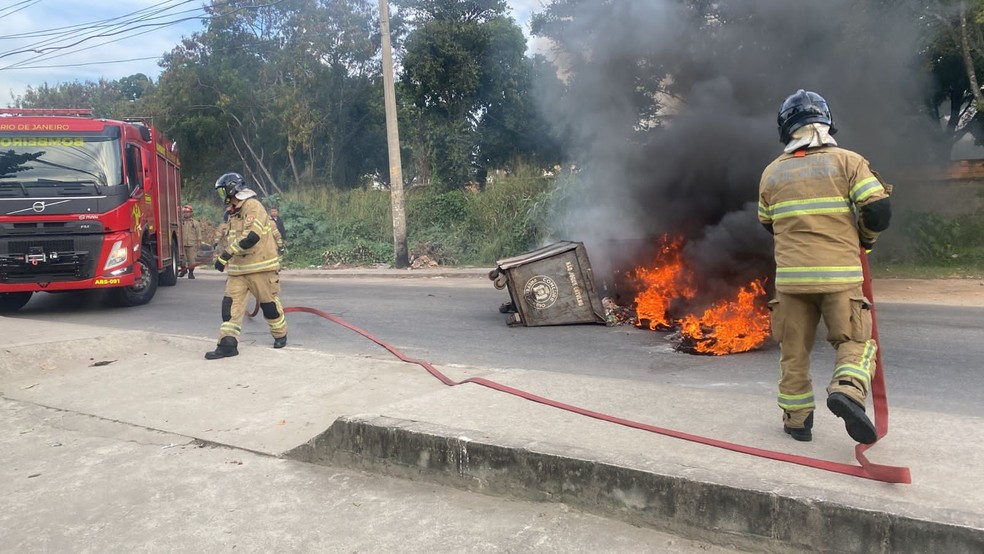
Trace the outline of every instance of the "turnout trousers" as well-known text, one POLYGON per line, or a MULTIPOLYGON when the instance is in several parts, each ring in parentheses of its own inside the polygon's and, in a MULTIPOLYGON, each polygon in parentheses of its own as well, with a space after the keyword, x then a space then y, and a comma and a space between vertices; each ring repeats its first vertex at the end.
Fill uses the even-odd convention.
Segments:
POLYGON ((258 300, 262 315, 266 321, 274 338, 280 338, 287 335, 288 327, 279 297, 280 292, 279 273, 274 270, 240 275, 228 275, 222 305, 222 323, 220 327, 219 340, 225 337, 234 337, 238 340, 241 330, 241 326, 249 298, 250 293, 258 300))
POLYGON ((184 258, 184 268, 188 269, 195 265, 197 260, 197 246, 183 246, 184 258))
POLYGON ((779 342, 781 350, 778 404, 783 410, 784 425, 791 428, 802 428, 815 407, 815 402, 810 371, 810 356, 814 345, 819 322, 822 317, 827 329, 827 340, 836 351, 833 375, 826 393, 841 392, 863 407, 876 369, 875 360, 877 345, 872 338, 872 320, 870 304, 863 294, 861 285, 846 290, 832 293, 791 294, 779 292, 771 303, 773 336, 779 342))

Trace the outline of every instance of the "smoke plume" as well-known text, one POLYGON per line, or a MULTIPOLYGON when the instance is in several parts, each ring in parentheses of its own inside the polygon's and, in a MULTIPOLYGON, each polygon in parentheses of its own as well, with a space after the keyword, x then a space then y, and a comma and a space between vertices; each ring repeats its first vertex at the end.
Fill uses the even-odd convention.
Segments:
MULTIPOLYGON (((756 220, 757 188, 762 169, 781 152, 776 125, 777 109, 784 98, 801 88, 821 93, 832 109, 839 145, 860 152, 889 181, 902 162, 922 159, 930 149, 914 130, 922 121, 915 113, 922 84, 913 59, 917 19, 896 3, 869 1, 792 2, 779 0, 735 0, 712 3, 663 0, 632 1, 582 0, 562 2, 577 7, 559 36, 553 36, 568 88, 564 100, 552 98, 545 105, 558 130, 575 149, 580 171, 581 203, 573 207, 559 227, 568 230, 570 240, 584 241, 593 260, 610 257, 617 244, 641 244, 665 234, 686 237, 685 256, 710 287, 728 291, 772 272, 772 240, 756 220), (671 94, 654 97, 640 94, 656 80, 671 94), (710 15, 689 7, 712 4, 710 15)), ((619 255, 637 259, 612 261, 613 265, 644 262, 645 252, 623 248, 619 255)))

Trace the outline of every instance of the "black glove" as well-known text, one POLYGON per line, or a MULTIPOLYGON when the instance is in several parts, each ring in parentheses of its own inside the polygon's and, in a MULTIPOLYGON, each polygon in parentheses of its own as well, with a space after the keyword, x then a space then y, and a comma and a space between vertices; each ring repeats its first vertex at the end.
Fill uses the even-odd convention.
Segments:
POLYGON ((219 272, 223 272, 228 262, 232 255, 228 252, 224 252, 215 260, 214 266, 219 272))
POLYGON ((860 241, 860 246, 864 249, 866 253, 870 253, 873 248, 874 244, 872 241, 872 243, 868 243, 863 241, 860 241))

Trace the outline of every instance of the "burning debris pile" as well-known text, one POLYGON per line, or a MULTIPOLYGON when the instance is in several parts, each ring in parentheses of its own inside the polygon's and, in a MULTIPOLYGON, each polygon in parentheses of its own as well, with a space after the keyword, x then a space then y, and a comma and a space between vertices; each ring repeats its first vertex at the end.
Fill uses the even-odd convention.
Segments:
POLYGON ((770 336, 770 319, 763 280, 753 280, 734 291, 730 297, 718 299, 702 310, 694 310, 695 306, 703 307, 697 278, 681 256, 683 240, 664 237, 652 266, 635 267, 626 277, 634 283, 638 291, 634 299, 635 317, 628 315, 629 309, 619 306, 607 297, 605 303, 608 325, 630 324, 651 330, 673 332, 669 338, 677 343, 676 350, 694 354, 720 355, 750 351, 761 347, 770 336))
POLYGON ((699 317, 693 314, 686 315, 680 323, 682 340, 677 349, 701 354, 718 355, 750 351, 759 347, 770 337, 770 313, 764 305, 765 290, 761 281, 752 281, 746 286, 740 289, 734 299, 721 300, 710 307, 699 317))
POLYGON ((605 311, 605 321, 607 326, 616 326, 629 324, 634 325, 638 325, 638 317, 636 313, 632 308, 619 305, 616 300, 610 297, 606 297, 602 299, 602 304, 605 311))

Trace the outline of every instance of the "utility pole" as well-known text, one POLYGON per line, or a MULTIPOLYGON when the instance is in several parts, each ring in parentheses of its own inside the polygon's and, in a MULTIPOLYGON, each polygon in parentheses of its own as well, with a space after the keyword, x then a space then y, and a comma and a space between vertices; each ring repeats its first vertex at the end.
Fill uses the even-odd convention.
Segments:
POLYGON ((393 64, 388 7, 388 0, 379 0, 382 43, 382 57, 387 139, 389 159, 390 186, 396 268, 401 269, 409 267, 402 170, 397 115, 393 64))

